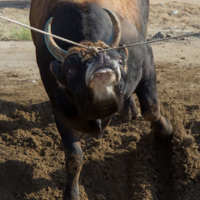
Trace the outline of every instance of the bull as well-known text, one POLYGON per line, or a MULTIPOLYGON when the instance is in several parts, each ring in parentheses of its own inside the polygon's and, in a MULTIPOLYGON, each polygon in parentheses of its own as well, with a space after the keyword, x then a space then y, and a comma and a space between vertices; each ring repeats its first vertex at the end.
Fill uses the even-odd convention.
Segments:
MULTIPOLYGON (((50 99, 52 106, 58 131, 61 136, 64 146, 66 165, 67 181, 63 199, 78 200, 79 198, 78 182, 83 162, 83 154, 80 143, 81 133, 87 133, 96 138, 101 138, 114 113, 121 113, 122 119, 126 122, 131 111, 132 116, 137 116, 138 110, 132 97, 135 92, 139 100, 141 112, 144 119, 150 121, 154 133, 160 138, 166 138, 172 134, 172 128, 170 122, 165 117, 160 114, 160 109, 157 90, 155 69, 152 50, 148 44, 104 52, 88 53, 85 48, 74 45, 55 39, 50 36, 44 36, 40 33, 32 32, 32 36, 36 51, 36 58, 37 62, 45 89, 50 99)), ((132 43, 136 43, 145 41, 147 29, 149 10, 149 0, 51 0, 32 0, 30 12, 30 25, 81 44, 99 49, 104 49, 121 46, 132 43)))

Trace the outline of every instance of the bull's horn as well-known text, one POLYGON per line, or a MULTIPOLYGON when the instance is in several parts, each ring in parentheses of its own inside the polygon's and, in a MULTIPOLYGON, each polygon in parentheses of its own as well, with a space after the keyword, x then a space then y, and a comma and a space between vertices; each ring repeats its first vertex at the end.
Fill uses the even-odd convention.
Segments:
MULTIPOLYGON (((44 35, 45 39, 45 42, 48 49, 51 54, 58 60, 62 62, 64 62, 64 58, 66 57, 67 51, 65 51, 58 46, 55 42, 52 36, 46 35, 44 35)), ((51 33, 51 25, 53 18, 53 17, 49 19, 45 27, 45 31, 49 33, 51 33)))
POLYGON ((103 8, 107 13, 110 17, 112 21, 113 25, 113 29, 112 34, 108 42, 107 41, 107 45, 111 46, 112 47, 118 47, 119 44, 121 39, 121 26, 119 21, 117 17, 114 13, 107 9, 103 8))

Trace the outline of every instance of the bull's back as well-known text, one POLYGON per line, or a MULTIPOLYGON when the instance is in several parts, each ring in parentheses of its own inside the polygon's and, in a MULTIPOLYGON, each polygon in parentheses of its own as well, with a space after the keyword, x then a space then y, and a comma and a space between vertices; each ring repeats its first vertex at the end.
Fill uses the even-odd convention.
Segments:
MULTIPOLYGON (((149 0, 33 0, 31 1, 30 18, 30 25, 37 28, 40 28, 40 22, 47 16, 48 12, 54 8, 55 6, 59 6, 60 1, 61 2, 66 2, 77 3, 84 6, 85 3, 90 3, 95 4, 103 8, 105 8, 109 9, 114 12, 118 12, 131 22, 131 23, 135 25, 140 33, 145 37, 146 37, 147 26, 148 22, 149 8, 149 0)), ((36 38, 37 33, 32 33, 33 39, 34 43, 36 38)))
POLYGON ((97 3, 100 7, 104 7, 108 9, 109 9, 114 12, 118 12, 122 15, 134 25, 136 26, 138 30, 143 36, 144 37, 146 37, 147 27, 148 23, 149 11, 149 0, 101 0, 97 3))

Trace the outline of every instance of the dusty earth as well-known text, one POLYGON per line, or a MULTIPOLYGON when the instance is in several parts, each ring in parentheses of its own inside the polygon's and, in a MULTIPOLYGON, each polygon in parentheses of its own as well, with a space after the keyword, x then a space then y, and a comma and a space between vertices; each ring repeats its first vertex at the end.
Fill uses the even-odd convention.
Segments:
MULTIPOLYGON (((141 118, 124 124, 120 121, 119 116, 116 114, 102 139, 98 140, 94 139, 88 135, 83 135, 82 146, 84 153, 84 166, 80 176, 80 194, 81 200, 131 200, 200 200, 200 156, 199 152, 200 138, 200 53, 199 47, 200 37, 196 36, 152 45, 154 52, 157 74, 158 89, 163 113, 169 117, 173 125, 173 136, 168 140, 162 142, 155 138, 150 129, 150 124, 141 118)), ((35 60, 34 47, 32 42, 0 41, 0 200, 61 200, 66 179, 64 167, 64 157, 63 148, 54 121, 49 100, 45 92, 39 76, 39 72, 35 60)), ((179 35, 184 33, 200 31, 200 1, 174 1, 151 1, 151 11, 149 25, 148 40, 159 31, 172 36, 179 35), (178 10, 178 14, 171 15, 172 10, 178 10), (165 7, 159 4, 165 2, 165 7)), ((0 14, 15 19, 21 18, 28 20, 30 1, 0 1, 0 14)), ((10 25, 6 21, 5 26, 10 25)))

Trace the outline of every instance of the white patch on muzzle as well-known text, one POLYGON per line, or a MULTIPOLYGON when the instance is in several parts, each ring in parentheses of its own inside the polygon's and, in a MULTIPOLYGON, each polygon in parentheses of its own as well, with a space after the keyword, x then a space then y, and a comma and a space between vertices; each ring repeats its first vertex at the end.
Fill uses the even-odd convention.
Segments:
POLYGON ((94 97, 94 101, 110 100, 115 100, 116 96, 115 92, 114 91, 114 85, 112 84, 104 86, 100 87, 102 86, 98 87, 94 87, 93 89, 94 97))

